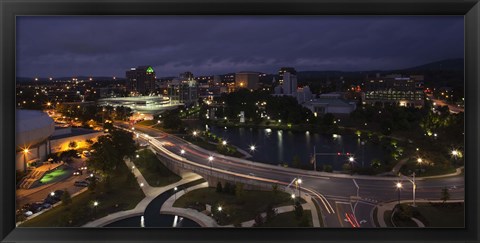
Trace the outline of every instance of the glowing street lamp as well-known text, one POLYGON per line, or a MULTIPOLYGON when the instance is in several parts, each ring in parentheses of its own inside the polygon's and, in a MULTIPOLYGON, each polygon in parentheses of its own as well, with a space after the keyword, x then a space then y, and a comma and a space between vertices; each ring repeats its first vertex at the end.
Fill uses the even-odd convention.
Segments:
POLYGON ((253 144, 252 146, 251 144, 250 149, 252 152, 255 151, 256 148, 253 144))
POLYGON ((353 158, 352 156, 348 158, 349 162, 354 162, 354 156, 353 158))
POLYGON ((181 155, 184 155, 185 154, 185 150, 183 149, 180 151, 181 155))
POLYGON ((52 192, 51 191, 50 196, 54 197, 52 196, 55 196, 55 194, 56 193, 52 192))
POLYGON ((219 207, 217 208, 220 213, 222 211, 222 207, 221 206, 217 206, 219 207))
POLYGON ((397 182, 396 184, 396 188, 398 192, 398 203, 400 206, 400 192, 403 187, 403 186, 401 182, 397 182))
POLYGON ((210 162, 211 174, 212 172, 213 163, 214 157, 213 156, 209 156, 208 158, 209 164, 210 162))
POLYGON ((197 136, 198 132, 197 131, 193 131, 193 136, 197 136))
POLYGON ((26 171, 27 165, 27 156, 29 152, 29 150, 30 149, 27 148, 23 149, 24 157, 24 168, 26 171))
POLYGON ((227 141, 225 140, 223 140, 222 143, 222 145, 225 145, 223 146, 227 145, 227 141))
POLYGON ((422 163, 423 162, 422 158, 418 158, 417 161, 418 163, 422 163))
POLYGON ((176 200, 176 193, 178 189, 177 187, 174 187, 174 192, 175 202, 176 200))
POLYGON ((296 182, 298 192, 298 196, 301 197, 301 188, 302 180, 303 179, 299 178, 296 180, 297 184, 296 182))

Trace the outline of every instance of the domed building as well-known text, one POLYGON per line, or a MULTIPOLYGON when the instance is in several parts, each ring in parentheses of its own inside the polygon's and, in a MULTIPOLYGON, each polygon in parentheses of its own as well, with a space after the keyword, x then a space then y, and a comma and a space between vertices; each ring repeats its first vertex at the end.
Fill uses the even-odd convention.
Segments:
POLYGON ((45 160, 50 151, 49 144, 49 137, 55 132, 55 124, 53 119, 49 117, 47 113, 35 110, 16 110, 16 170, 24 171, 32 164, 45 160))

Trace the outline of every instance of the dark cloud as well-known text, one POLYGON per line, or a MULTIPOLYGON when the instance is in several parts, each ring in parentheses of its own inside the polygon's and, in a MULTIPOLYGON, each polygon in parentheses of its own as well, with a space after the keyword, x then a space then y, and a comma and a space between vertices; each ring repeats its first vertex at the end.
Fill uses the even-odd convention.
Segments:
POLYGON ((260 71, 274 73, 281 66, 293 66, 300 70, 347 70, 392 69, 408 67, 442 59, 463 57, 464 49, 463 16, 367 16, 363 17, 329 16, 234 16, 161 16, 139 17, 17 17, 17 76, 32 76, 111 75, 123 77, 126 69, 141 65, 154 65, 158 76, 176 75, 181 72, 189 70, 198 75, 209 74, 216 74, 246 70, 260 71))

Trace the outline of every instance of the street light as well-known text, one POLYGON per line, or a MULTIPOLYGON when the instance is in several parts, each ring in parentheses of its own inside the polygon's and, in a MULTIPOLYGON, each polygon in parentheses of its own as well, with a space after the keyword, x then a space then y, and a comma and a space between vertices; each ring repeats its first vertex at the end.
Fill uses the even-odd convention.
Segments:
POLYGON ((213 156, 209 156, 208 159, 209 163, 210 163, 211 172, 212 174, 213 160, 214 160, 213 156))
POLYGON ((403 186, 401 182, 397 182, 396 185, 396 187, 398 191, 398 203, 400 206, 400 192, 403 186))
POLYGON ((24 155, 24 167, 25 171, 27 167, 27 155, 29 151, 28 147, 27 149, 26 147, 23 151, 24 155))
POLYGON ((222 207, 221 206, 217 206, 219 207, 217 208, 220 213, 222 211, 222 207))
POLYGON ((193 131, 193 136, 197 136, 198 132, 197 134, 197 131, 193 131))
POLYGON ((144 183, 140 183, 140 187, 144 187, 144 183))
POLYGON ((50 196, 54 197, 56 195, 54 194, 56 193, 52 192, 51 191, 50 196))
POLYGON ((254 152, 256 148, 254 145, 251 145, 250 148, 251 152, 254 152))
POLYGON ((423 162, 422 158, 418 158, 417 161, 418 163, 422 163, 423 162))
POLYGON ((174 192, 175 200, 176 202, 176 193, 178 189, 177 187, 174 187, 174 192))
POLYGON ((180 151, 181 155, 184 155, 185 154, 185 150, 183 149, 180 151))
POLYGON ((99 203, 97 202, 99 201, 94 201, 93 204, 94 212, 95 217, 96 215, 96 209, 99 203))
POLYGON ((223 146, 227 145, 227 141, 225 140, 223 140, 222 143, 222 145, 225 145, 223 146))
POLYGON ((300 178, 299 178, 295 181, 297 181, 297 188, 299 197, 301 197, 301 188, 300 188, 302 183, 302 179, 300 178))

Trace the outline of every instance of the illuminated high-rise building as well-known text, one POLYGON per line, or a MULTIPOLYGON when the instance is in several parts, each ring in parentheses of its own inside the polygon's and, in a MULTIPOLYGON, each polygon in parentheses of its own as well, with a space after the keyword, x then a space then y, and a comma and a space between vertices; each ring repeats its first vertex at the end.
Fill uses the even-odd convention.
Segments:
POLYGON ((297 72, 296 72, 295 68, 291 67, 281 67, 278 73, 279 74, 279 78, 278 82, 281 86, 283 84, 284 80, 284 78, 283 77, 285 72, 287 72, 291 74, 296 75, 297 72))
POLYGON ((132 94, 149 94, 155 90, 155 72, 151 66, 140 66, 136 68, 132 68, 126 72, 127 84, 127 90, 132 94))

